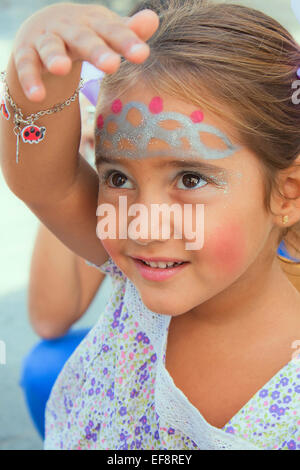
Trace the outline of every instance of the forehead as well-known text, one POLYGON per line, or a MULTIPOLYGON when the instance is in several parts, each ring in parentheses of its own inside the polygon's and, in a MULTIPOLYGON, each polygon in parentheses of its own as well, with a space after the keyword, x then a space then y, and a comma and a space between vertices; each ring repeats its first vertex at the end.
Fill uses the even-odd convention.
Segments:
MULTIPOLYGON (((167 95, 158 95, 151 90, 141 86, 133 90, 129 90, 119 98, 106 101, 105 106, 97 106, 95 135, 96 147, 96 160, 104 156, 108 157, 143 158, 149 156, 173 156, 182 157, 183 153, 188 153, 190 157, 209 159, 225 158, 231 155, 239 148, 233 144, 231 131, 226 120, 222 119, 203 107, 199 107, 167 95)), ((226 114, 224 109, 224 119, 226 114)))

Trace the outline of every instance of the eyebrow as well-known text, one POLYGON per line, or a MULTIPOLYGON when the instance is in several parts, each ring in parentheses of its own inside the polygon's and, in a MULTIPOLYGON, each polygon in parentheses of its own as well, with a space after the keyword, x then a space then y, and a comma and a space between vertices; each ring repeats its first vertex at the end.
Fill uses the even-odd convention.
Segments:
MULTIPOLYGON (((161 161, 157 162, 156 167, 163 168, 168 167, 191 168, 191 167, 200 169, 200 170, 205 172, 209 172, 215 175, 226 174, 228 173, 228 170, 222 167, 215 166, 205 162, 197 160, 194 158, 190 160, 181 160, 161 161)), ((112 158, 105 156, 97 155, 95 163, 97 167, 98 167, 106 163, 123 165, 123 161, 126 162, 133 160, 128 158, 124 159, 112 158)))

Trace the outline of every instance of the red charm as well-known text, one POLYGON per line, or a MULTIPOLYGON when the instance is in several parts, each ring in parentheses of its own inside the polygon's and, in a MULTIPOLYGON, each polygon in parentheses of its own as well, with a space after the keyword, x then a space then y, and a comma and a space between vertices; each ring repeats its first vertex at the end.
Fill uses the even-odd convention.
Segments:
POLYGON ((0 111, 1 109, 1 113, 8 121, 10 117, 10 114, 7 108, 6 103, 4 97, 1 100, 0 111))
POLYGON ((24 128, 21 133, 21 136, 25 144, 26 143, 30 143, 30 144, 34 143, 38 143, 43 139, 45 135, 46 129, 45 127, 40 127, 33 125, 29 125, 24 128))

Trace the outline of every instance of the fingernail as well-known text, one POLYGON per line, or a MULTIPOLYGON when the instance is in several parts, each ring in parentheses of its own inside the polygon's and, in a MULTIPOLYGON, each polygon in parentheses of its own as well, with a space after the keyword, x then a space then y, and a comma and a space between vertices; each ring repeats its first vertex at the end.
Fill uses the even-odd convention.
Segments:
POLYGON ((115 55, 109 52, 102 54, 98 59, 97 61, 97 65, 102 65, 107 59, 115 57, 113 56, 115 55))
POLYGON ((54 56, 47 61, 47 66, 49 67, 53 66, 51 65, 57 61, 60 61, 68 59, 67 57, 63 56, 54 56))
POLYGON ((134 54, 143 50, 149 49, 148 48, 146 44, 134 44, 129 50, 129 54, 134 54))
POLYGON ((40 87, 36 85, 32 86, 28 91, 28 94, 31 95, 33 94, 40 89, 40 87))

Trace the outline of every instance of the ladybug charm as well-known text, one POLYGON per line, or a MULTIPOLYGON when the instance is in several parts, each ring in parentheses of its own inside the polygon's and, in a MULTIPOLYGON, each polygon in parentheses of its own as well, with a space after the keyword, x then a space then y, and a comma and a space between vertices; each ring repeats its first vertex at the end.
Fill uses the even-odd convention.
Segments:
POLYGON ((21 136, 24 143, 30 143, 30 144, 34 143, 36 144, 43 140, 45 135, 46 129, 45 127, 40 127, 33 125, 29 125, 24 128, 21 133, 21 136))
POLYGON ((10 116, 10 114, 6 105, 5 99, 3 96, 1 99, 0 110, 2 115, 5 119, 9 120, 10 116))

